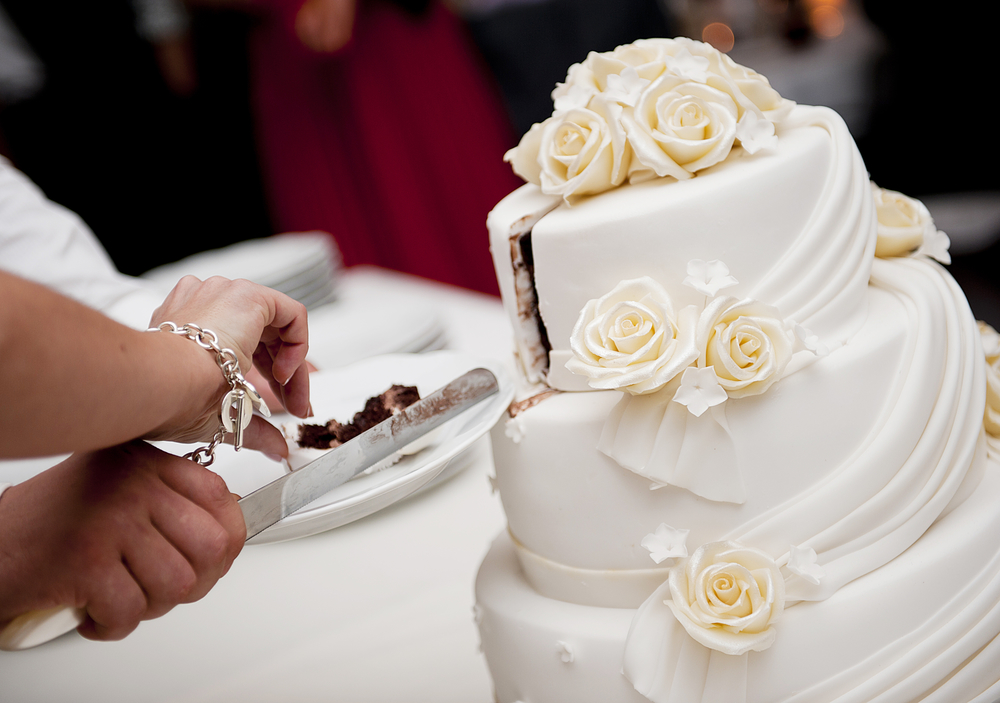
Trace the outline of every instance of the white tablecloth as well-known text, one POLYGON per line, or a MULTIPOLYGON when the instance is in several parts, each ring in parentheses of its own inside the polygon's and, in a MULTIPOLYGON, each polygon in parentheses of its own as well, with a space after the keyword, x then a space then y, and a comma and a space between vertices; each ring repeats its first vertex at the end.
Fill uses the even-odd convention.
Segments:
MULTIPOLYGON (((486 477, 493 472, 488 436, 475 444, 476 461, 443 484, 361 520, 322 534, 290 542, 246 547, 227 576, 200 602, 178 607, 163 618, 145 623, 121 643, 93 643, 74 633, 30 651, 0 654, 0 699, 3 703, 73 701, 146 703, 221 701, 284 703, 311 701, 355 703, 488 703, 494 699, 473 616, 475 573, 492 540, 505 526, 502 508, 486 477)), ((510 329, 498 299, 376 269, 359 268, 346 272, 342 293, 346 298, 390 295, 422 300, 445 320, 450 348, 510 363, 510 329)))

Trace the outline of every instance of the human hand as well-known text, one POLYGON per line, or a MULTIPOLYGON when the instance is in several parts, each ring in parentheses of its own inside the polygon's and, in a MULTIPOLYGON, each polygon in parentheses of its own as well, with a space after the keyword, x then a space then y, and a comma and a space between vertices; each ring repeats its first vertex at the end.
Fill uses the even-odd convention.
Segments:
POLYGON ((245 525, 237 501, 218 475, 192 462, 165 453, 145 443, 138 441, 95 452, 78 454, 31 479, 7 489, 0 501, 0 631, 11 619, 28 612, 64 605, 85 609, 88 617, 78 629, 84 637, 97 640, 117 640, 129 635, 141 621, 160 617, 177 605, 201 599, 229 569, 245 543, 245 525))
MULTIPOLYGON (((269 383, 254 366, 246 375, 247 380, 255 387, 264 402, 272 413, 279 412, 285 410, 283 400, 271 390, 269 383)), ((315 373, 318 369, 307 359, 306 366, 308 373, 315 373)), ((308 417, 312 417, 312 411, 310 407, 308 417)))
MULTIPOLYGON (((168 320, 180 325, 192 323, 216 333, 221 347, 233 349, 245 375, 253 365, 288 412, 300 418, 310 414, 307 364, 305 358, 308 348, 307 312, 304 306, 283 294, 245 280, 230 280, 216 276, 203 281, 187 275, 178 283, 152 317, 151 327, 168 320)), ((193 442, 210 439, 218 427, 218 410, 222 392, 201 412, 189 413, 182 418, 173 418, 145 438, 193 442)), ((281 455, 286 454, 286 444, 279 431, 261 418, 255 416, 246 431, 245 446, 281 455)))
POLYGON ((352 37, 356 12, 357 0, 305 0, 295 18, 295 32, 304 46, 317 52, 332 53, 344 47, 352 37))
POLYGON ((163 37, 153 42, 153 53, 161 75, 167 87, 176 95, 180 97, 189 97, 197 90, 198 80, 191 35, 186 32, 181 34, 163 37))

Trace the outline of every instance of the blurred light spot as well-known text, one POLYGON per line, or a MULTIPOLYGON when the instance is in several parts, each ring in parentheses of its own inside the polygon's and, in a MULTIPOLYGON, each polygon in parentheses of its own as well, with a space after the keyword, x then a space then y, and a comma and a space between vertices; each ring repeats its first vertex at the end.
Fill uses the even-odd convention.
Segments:
POLYGON ((727 52, 733 49, 734 43, 734 34, 730 27, 723 23, 714 22, 707 25, 702 31, 702 40, 708 43, 721 52, 727 52))
POLYGON ((810 23, 813 29, 818 35, 829 38, 837 37, 843 32, 845 23, 844 18, 840 10, 831 5, 821 5, 811 11, 809 17, 810 23))

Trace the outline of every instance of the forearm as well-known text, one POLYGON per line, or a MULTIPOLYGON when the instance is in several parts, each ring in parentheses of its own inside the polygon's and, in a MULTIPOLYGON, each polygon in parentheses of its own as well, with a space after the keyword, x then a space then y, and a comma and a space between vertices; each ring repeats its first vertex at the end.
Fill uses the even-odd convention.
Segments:
MULTIPOLYGON (((96 449, 147 435, 185 414, 201 415, 228 389, 212 355, 188 340, 172 334, 139 332, 121 325, 46 288, 0 272, 0 415, 0 456, 26 456, 96 449)), ((181 324, 197 320, 177 320, 181 324)))

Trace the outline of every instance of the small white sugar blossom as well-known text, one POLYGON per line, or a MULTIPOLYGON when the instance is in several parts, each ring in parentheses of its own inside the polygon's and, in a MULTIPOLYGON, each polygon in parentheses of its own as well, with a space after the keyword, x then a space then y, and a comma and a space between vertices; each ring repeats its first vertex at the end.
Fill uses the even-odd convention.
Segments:
POLYGON ((699 259, 693 259, 687 263, 687 276, 682 283, 707 296, 712 297, 716 296, 720 290, 736 285, 738 281, 731 275, 728 267, 724 262, 717 260, 706 262, 699 259))
POLYGON ((559 112, 580 108, 585 108, 593 96, 597 92, 595 87, 579 84, 574 84, 568 86, 556 95, 554 92, 554 111, 559 112))
POLYGON ((504 429, 505 435, 515 444, 520 444, 526 433, 526 429, 522 418, 518 417, 508 418, 505 424, 504 429))
POLYGON ((650 557, 657 565, 668 559, 677 558, 684 558, 688 556, 686 541, 690 530, 677 529, 670 526, 665 523, 661 523, 654 532, 646 535, 641 542, 641 546, 650 551, 650 557))
POLYGON ((796 337, 802 348, 813 353, 818 357, 822 357, 829 354, 829 348, 820 340, 818 336, 800 324, 794 323, 793 327, 796 337))
POLYGON ((922 244, 917 250, 917 255, 923 255, 934 259, 945 265, 951 264, 951 259, 949 251, 950 247, 950 239, 945 232, 932 228, 925 232, 922 244))
POLYGON ((808 582, 814 585, 818 585, 825 576, 825 571, 817 562, 818 557, 815 551, 811 548, 807 547, 791 546, 789 556, 788 566, 789 570, 798 575, 808 582))
POLYGON ((708 58, 691 54, 685 47, 672 56, 668 55, 664 57, 666 68, 675 75, 686 80, 701 83, 708 82, 710 62, 708 58))
POLYGON ((736 137, 745 151, 751 155, 762 149, 774 149, 777 145, 777 138, 774 128, 774 124, 769 120, 759 117, 754 112, 747 110, 737 124, 736 137))
POLYGON ((692 415, 698 417, 711 407, 725 402, 728 397, 726 390, 721 387, 714 368, 710 366, 703 368, 692 367, 687 368, 682 374, 681 383, 672 400, 685 406, 692 415))
POLYGON ((562 662, 567 663, 573 663, 575 660, 575 653, 573 648, 569 643, 559 640, 561 641, 557 641, 557 652, 559 655, 562 662))
POLYGON ((607 77, 607 87, 603 94, 610 100, 629 106, 634 106, 644 88, 649 85, 651 81, 640 77, 635 68, 629 66, 624 69, 621 74, 612 74, 607 77))

